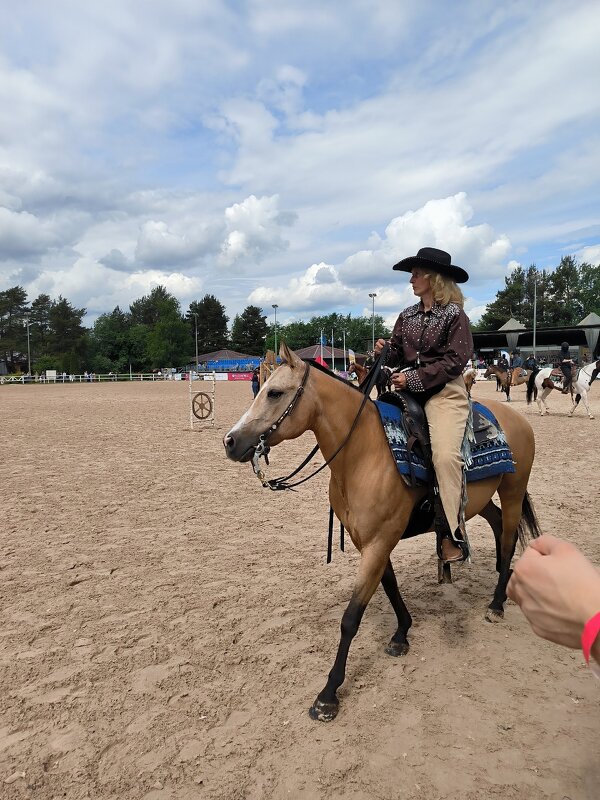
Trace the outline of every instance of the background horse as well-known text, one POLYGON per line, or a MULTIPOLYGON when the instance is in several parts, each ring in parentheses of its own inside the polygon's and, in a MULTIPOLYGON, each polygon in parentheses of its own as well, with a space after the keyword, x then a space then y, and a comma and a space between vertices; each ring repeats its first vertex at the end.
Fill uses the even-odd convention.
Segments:
MULTIPOLYGON (((250 407, 223 439, 227 457, 238 462, 254 461, 255 471, 258 452, 311 430, 330 469, 329 497, 331 506, 360 553, 360 562, 351 600, 342 616, 341 635, 336 658, 324 689, 319 693, 310 710, 312 719, 327 721, 336 717, 339 705, 337 691, 344 681, 348 652, 368 604, 380 581, 396 614, 398 626, 386 649, 387 654, 398 656, 408 653, 407 633, 413 621, 400 594, 390 556, 402 536, 424 531, 410 522, 413 510, 427 494, 427 487, 409 488, 400 475, 390 451, 376 406, 350 384, 325 371, 303 362, 282 342, 280 352, 283 362, 263 387, 250 407)), ((498 581, 485 618, 491 622, 502 618, 511 561, 518 537, 537 536, 540 531, 526 490, 535 451, 533 432, 525 417, 504 404, 490 402, 489 406, 502 427, 513 454, 516 472, 469 483, 466 519, 480 514, 491 525, 496 541, 498 581), (502 508, 492 503, 492 497, 497 490, 502 508)))
POLYGON ((467 391, 470 396, 472 387, 476 381, 477 369, 473 368, 469 368, 463 372, 463 376, 467 390, 467 391))
POLYGON ((511 372, 504 370, 493 364, 488 366, 484 375, 485 379, 494 375, 497 381, 497 390, 500 385, 501 390, 506 393, 506 401, 510 403, 511 372))
MULTIPOLYGON (((392 371, 389 367, 383 366, 380 371, 375 384, 378 399, 382 393, 393 390, 392 380, 391 382, 392 371)), ((354 370, 358 378, 359 384, 363 382, 369 373, 370 368, 358 364, 354 362, 350 366, 350 371, 354 370)))
POLYGON ((545 413, 549 413, 549 407, 545 400, 554 389, 561 389, 561 385, 557 385, 551 378, 551 374, 557 371, 552 367, 546 367, 541 369, 532 371, 528 379, 526 396, 528 406, 535 398, 541 415, 545 413))
POLYGON ((592 387, 594 381, 600 372, 600 359, 579 369, 572 386, 572 397, 574 393, 573 406, 568 415, 570 418, 575 411, 581 399, 582 400, 590 419, 594 419, 589 407, 587 400, 587 396, 592 387))
MULTIPOLYGON (((527 403, 531 404, 532 399, 536 400, 541 416, 550 411, 546 399, 553 389, 562 390, 562 384, 557 384, 552 380, 551 375, 560 372, 553 367, 546 367, 537 371, 532 372, 528 379, 527 394, 527 403)), ((587 397, 593 383, 600 371, 600 359, 579 369, 574 378, 570 388, 573 405, 567 416, 572 417, 581 399, 590 419, 594 419, 588 404, 587 397)))

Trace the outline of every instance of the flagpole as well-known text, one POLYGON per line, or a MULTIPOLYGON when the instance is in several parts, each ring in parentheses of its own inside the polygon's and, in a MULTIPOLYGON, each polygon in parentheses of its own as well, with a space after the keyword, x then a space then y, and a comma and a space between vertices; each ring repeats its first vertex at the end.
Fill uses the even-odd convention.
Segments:
POLYGON ((537 306, 537 272, 534 276, 534 297, 533 320, 533 357, 536 358, 536 328, 537 306))
POLYGON ((323 329, 321 329, 320 334, 320 357, 322 363, 323 361, 323 329))
POLYGON ((346 346, 346 332, 347 331, 343 330, 343 340, 344 360, 344 372, 348 371, 347 370, 346 346))
POLYGON ((332 327, 331 340, 331 356, 332 366, 332 370, 333 372, 335 368, 334 353, 334 330, 332 327))

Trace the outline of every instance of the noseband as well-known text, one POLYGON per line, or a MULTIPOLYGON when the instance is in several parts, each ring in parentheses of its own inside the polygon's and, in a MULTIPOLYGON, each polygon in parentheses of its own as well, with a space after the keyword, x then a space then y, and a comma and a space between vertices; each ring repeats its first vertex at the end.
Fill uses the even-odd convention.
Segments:
POLYGON ((268 455, 271 449, 267 440, 280 426, 285 419, 289 416, 297 404, 304 391, 308 377, 310 366, 306 361, 305 368, 302 380, 294 396, 288 406, 280 416, 264 433, 259 436, 258 443, 251 461, 254 472, 261 481, 263 487, 276 488, 284 488, 269 485, 280 479, 276 479, 273 481, 267 481, 264 472, 259 466, 259 458, 264 457, 267 465, 269 464, 268 455))

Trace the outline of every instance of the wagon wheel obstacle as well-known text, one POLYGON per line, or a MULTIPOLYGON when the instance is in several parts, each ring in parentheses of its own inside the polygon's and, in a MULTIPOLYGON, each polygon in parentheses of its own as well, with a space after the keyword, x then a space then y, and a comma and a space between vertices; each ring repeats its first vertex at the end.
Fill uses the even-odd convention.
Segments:
POLYGON ((208 419, 212 412, 213 404, 209 395, 203 392, 199 392, 194 395, 192 402, 192 412, 197 419, 204 420, 208 419))
POLYGON ((214 426, 215 420, 215 389, 216 375, 213 371, 212 373, 190 373, 188 385, 189 385, 189 409, 190 429, 195 430, 197 426, 202 427, 207 424, 214 426), (196 391, 199 387, 193 385, 196 379, 203 381, 203 391, 196 391))

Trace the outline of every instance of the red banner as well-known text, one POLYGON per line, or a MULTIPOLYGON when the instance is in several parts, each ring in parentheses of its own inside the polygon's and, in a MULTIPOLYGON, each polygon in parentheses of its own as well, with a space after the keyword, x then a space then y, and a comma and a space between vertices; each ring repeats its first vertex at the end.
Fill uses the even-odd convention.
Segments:
POLYGON ((252 372, 239 372, 235 373, 228 373, 228 380, 233 381, 237 381, 241 380, 246 381, 250 381, 252 377, 252 372))

